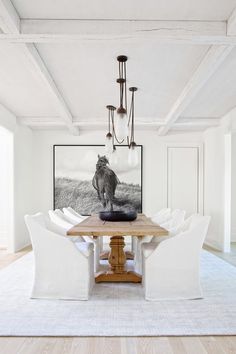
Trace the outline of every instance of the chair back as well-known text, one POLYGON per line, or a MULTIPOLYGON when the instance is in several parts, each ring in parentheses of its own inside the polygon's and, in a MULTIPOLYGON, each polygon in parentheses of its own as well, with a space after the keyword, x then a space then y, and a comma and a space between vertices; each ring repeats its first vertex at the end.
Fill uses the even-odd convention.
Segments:
POLYGON ((65 208, 71 213, 77 217, 82 219, 86 219, 87 217, 88 216, 84 216, 76 212, 73 208, 69 207, 65 208))
POLYGON ((67 231, 73 227, 75 225, 73 224, 67 220, 66 219, 63 215, 63 213, 59 210, 49 210, 48 214, 52 222, 56 224, 62 228, 67 231))
POLYGON ((169 208, 165 208, 161 210, 156 214, 152 217, 152 221, 153 221, 158 224, 161 224, 167 221, 171 216, 171 209, 169 208))
POLYGON ((190 226, 186 231, 182 232, 171 238, 164 240, 160 243, 158 247, 160 252, 162 248, 165 250, 173 260, 179 255, 183 262, 189 261, 191 265, 191 259, 195 258, 196 259, 198 258, 200 250, 202 249, 203 244, 206 237, 210 221, 210 216, 200 216, 193 218, 192 222, 190 226))
POLYGON ((70 211, 71 207, 69 210, 69 206, 68 208, 63 208, 63 212, 66 217, 67 217, 72 221, 78 224, 79 223, 85 219, 81 216, 82 217, 78 216, 77 216, 72 212, 70 211))
MULTIPOLYGON (((44 215, 43 213, 38 213, 34 215, 25 215, 25 222, 30 235, 31 240, 32 244, 34 250, 39 248, 43 248, 47 242, 49 237, 47 233, 51 234, 50 233, 50 231, 47 226, 47 219, 44 215)), ((58 234, 58 237, 61 237, 63 235, 58 234)), ((52 230, 51 233, 53 233, 52 230)))
POLYGON ((169 227, 171 228, 175 228, 178 227, 184 223, 184 218, 185 220, 186 211, 184 210, 176 209, 172 212, 171 217, 170 223, 169 227))

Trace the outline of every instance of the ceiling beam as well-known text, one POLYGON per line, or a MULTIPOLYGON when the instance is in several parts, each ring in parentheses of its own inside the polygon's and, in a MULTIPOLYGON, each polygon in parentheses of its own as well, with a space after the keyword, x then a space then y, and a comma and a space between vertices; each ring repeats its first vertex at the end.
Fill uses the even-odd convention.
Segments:
POLYGON ((175 123, 181 116, 185 110, 193 100, 197 94, 203 87, 209 79, 218 68, 221 64, 231 52, 234 46, 211 46, 208 50, 198 67, 186 85, 170 110, 165 120, 165 126, 159 128, 158 133, 160 135, 166 135, 171 128, 175 123))
MULTIPOLYGON (((59 117, 17 117, 18 121, 22 124, 32 127, 43 127, 41 128, 48 127, 54 126, 55 127, 65 127, 65 122, 59 117)), ((73 122, 73 126, 76 127, 90 129, 107 129, 107 121, 96 119, 97 118, 86 120, 82 120, 74 117, 73 122)), ((143 128, 147 128, 154 129, 157 125, 160 126, 164 124, 162 119, 157 120, 145 118, 146 119, 136 119, 135 127, 139 129, 143 128)))
POLYGON ((0 27, 4 33, 9 34, 14 34, 18 35, 20 32, 20 19, 18 14, 11 2, 10 0, 0 0, 0 27))
MULTIPOLYGON (((34 71, 44 82, 57 101, 57 105, 60 116, 63 118, 68 128, 73 135, 78 135, 80 130, 72 124, 73 118, 69 108, 51 75, 34 44, 22 43, 21 47, 24 52, 26 57, 34 69, 34 71)), ((8 35, 15 35, 20 36, 20 25, 21 21, 17 13, 10 0, 0 0, 0 24, 3 31, 8 35)))
MULTIPOLYGON (((22 124, 28 126, 32 128, 40 129, 53 128, 65 128, 65 122, 59 117, 17 117, 18 121, 22 124)), ((173 126, 174 129, 179 129, 188 130, 200 128, 207 128, 211 126, 215 126, 220 124, 220 118, 181 118, 179 122, 175 123, 173 126)), ((85 120, 83 121, 74 117, 73 121, 73 125, 82 129, 87 129, 94 130, 101 129, 103 130, 107 128, 107 121, 96 119, 85 120)), ((135 130, 153 130, 158 126, 162 126, 166 123, 161 119, 146 119, 137 118, 135 124, 135 130)))
POLYGON ((220 45, 224 44, 229 45, 236 45, 236 36, 227 36, 227 25, 226 21, 162 21, 156 20, 152 21, 146 20, 89 20, 40 20, 28 19, 26 20, 21 20, 21 32, 18 34, 0 34, 0 40, 4 41, 32 43, 71 42, 85 40, 133 40, 142 38, 147 39, 152 39, 158 42, 171 43, 179 43, 207 45, 215 44, 220 45))
POLYGON ((51 75, 46 66, 39 53, 34 45, 29 43, 23 45, 22 50, 24 50, 26 57, 30 63, 38 77, 42 79, 47 86, 51 93, 53 94, 57 101, 57 105, 60 116, 64 121, 70 131, 74 136, 79 134, 78 128, 73 125, 73 118, 71 113, 63 97, 51 75))
POLYGON ((183 127, 188 129, 189 128, 200 127, 204 127, 209 128, 207 127, 212 127, 220 125, 221 119, 219 118, 209 118, 211 119, 205 118, 191 118, 189 119, 181 119, 172 126, 172 128, 179 128, 183 127))
POLYGON ((236 7, 230 16, 227 22, 227 35, 230 36, 236 36, 236 7))

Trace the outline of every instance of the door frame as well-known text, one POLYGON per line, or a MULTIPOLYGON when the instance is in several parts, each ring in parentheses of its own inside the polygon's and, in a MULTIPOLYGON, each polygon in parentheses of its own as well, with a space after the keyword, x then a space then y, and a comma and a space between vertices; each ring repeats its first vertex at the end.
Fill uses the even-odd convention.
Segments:
POLYGON ((198 212, 202 215, 204 215, 204 147, 203 143, 166 143, 166 196, 166 204, 168 208, 168 198, 169 194, 168 187, 168 175, 169 171, 168 162, 168 156, 169 148, 197 148, 198 150, 198 212))

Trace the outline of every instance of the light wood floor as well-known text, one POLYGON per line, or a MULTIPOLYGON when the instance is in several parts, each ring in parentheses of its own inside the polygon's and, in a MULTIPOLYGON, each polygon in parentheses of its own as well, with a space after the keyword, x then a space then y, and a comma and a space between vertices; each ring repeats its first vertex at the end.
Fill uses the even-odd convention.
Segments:
MULTIPOLYGON (((236 336, 206 336, 204 337, 0 337, 0 354, 236 354, 236 336)), ((15 254, 7 254, 5 250, 0 250, 0 269, 10 264, 27 253, 32 248, 28 247, 27 248, 15 254)), ((227 261, 233 264, 235 257, 234 249, 231 256, 218 252, 216 255, 222 258, 226 257, 227 261)), ((217 252, 208 248, 213 253, 217 252)))
POLYGON ((236 266, 236 242, 232 242, 234 243, 231 243, 231 252, 229 253, 224 253, 220 251, 214 249, 208 246, 203 247, 218 257, 235 266, 236 266))

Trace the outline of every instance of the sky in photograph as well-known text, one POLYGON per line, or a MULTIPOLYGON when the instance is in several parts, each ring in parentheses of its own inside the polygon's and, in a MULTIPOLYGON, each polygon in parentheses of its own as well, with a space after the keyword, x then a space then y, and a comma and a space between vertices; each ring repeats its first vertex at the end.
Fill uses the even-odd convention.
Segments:
MULTIPOLYGON (((55 151, 55 177, 64 177, 81 180, 92 180, 93 177, 96 170, 96 164, 98 160, 98 153, 102 156, 105 155, 104 146, 56 146, 55 151)), ((137 184, 141 185, 141 171, 140 162, 138 166, 132 168, 128 164, 128 148, 124 146, 118 146, 117 149, 118 162, 116 166, 110 165, 110 168, 114 171, 121 182, 137 184)), ((141 148, 138 148, 139 156, 139 161, 141 161, 141 148)))

